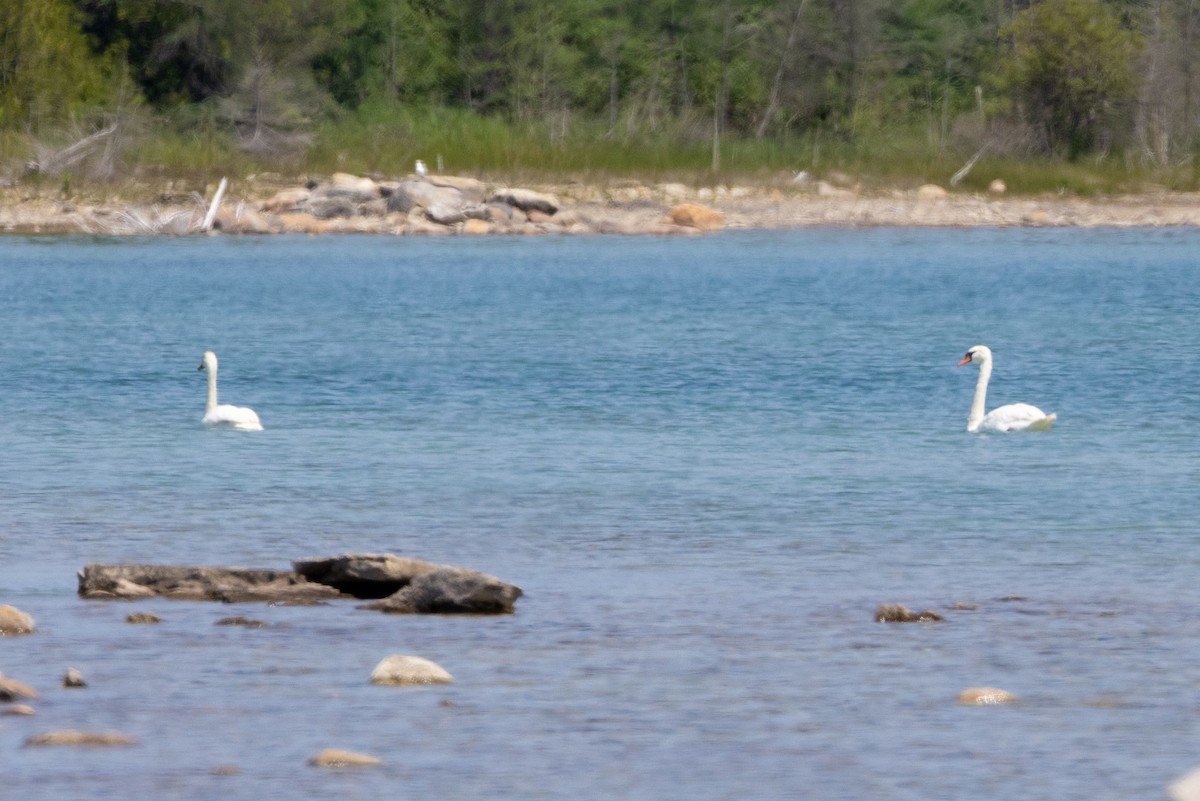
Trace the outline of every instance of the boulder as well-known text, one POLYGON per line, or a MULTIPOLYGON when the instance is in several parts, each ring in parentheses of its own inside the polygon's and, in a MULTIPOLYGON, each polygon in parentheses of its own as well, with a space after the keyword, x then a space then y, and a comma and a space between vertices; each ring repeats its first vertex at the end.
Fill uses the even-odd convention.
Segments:
MULTIPOLYGON (((160 623, 161 619, 157 614, 150 612, 142 612, 138 613, 132 613, 126 616, 125 622, 131 624, 153 624, 160 623)), ((147 592, 153 592, 146 588, 141 588, 147 592)))
POLYGON ((358 201, 343 195, 320 195, 314 194, 306 204, 306 211, 321 221, 335 218, 354 217, 358 212, 358 201))
POLYGON ((460 230, 460 234, 472 236, 488 234, 491 230, 491 226, 489 222, 483 220, 471 218, 466 220, 460 230))
POLYGON ((373 670, 370 677, 371 683, 382 685, 400 685, 445 684, 452 683, 453 679, 451 675, 436 663, 420 657, 403 655, 392 655, 382 660, 373 670))
POLYGON ((373 756, 337 749, 325 749, 309 759, 309 764, 315 767, 328 768, 340 768, 377 765, 381 764, 381 760, 373 756))
POLYGON ((77 668, 69 668, 63 678, 62 685, 65 688, 83 688, 88 685, 82 673, 77 668))
POLYGON ((0 636, 32 634, 36 629, 35 621, 30 615, 12 606, 0 605, 0 636))
POLYGON ((387 211, 407 213, 418 207, 427 209, 437 206, 452 208, 461 208, 465 203, 464 194, 457 189, 447 186, 438 186, 423 180, 407 180, 395 185, 387 199, 387 211))
POLYGON ((463 222, 468 218, 461 203, 451 204, 436 202, 424 210, 425 216, 431 221, 441 225, 453 226, 463 222))
POLYGON ((555 214, 561 205, 558 199, 552 195, 525 189, 508 188, 497 190, 492 196, 489 202, 498 203, 504 203, 527 212, 536 210, 551 215, 555 214))
POLYGON ((1197 769, 1176 780, 1167 787, 1167 794, 1170 801, 1200 801, 1200 769, 1197 769))
POLYGON ((675 225, 691 227, 704 231, 714 231, 721 230, 724 226, 724 217, 722 213, 708 207, 691 203, 683 203, 672 208, 667 215, 670 222, 675 225))
POLYGON ((1006 183, 1000 179, 996 179, 990 182, 988 191, 992 194, 997 195, 1001 195, 1006 193, 1007 189, 1006 183))
POLYGON ((381 197, 380 187, 372 179, 345 173, 334 173, 327 181, 319 185, 313 194, 314 196, 337 197, 344 197, 355 203, 360 203, 381 197))
POLYGON ((521 589, 482 572, 458 567, 444 566, 413 578, 406 586, 384 599, 364 608, 399 614, 508 614, 513 612, 516 600, 524 593, 521 589))
POLYGON ((411 583, 416 577, 439 570, 442 566, 422 560, 383 553, 352 553, 329 557, 319 557, 292 561, 294 572, 308 581, 327 586, 357 598, 370 599, 385 598, 411 583))
POLYGON ((315 601, 339 597, 341 593, 335 588, 311 582, 291 571, 266 569, 129 564, 123 565, 90 564, 79 573, 79 596, 86 598, 115 598, 142 597, 147 590, 154 595, 183 600, 209 600, 229 602, 250 601, 315 601), (125 594, 131 585, 137 588, 133 596, 125 594))
POLYGON ((947 190, 935 184, 926 184, 919 187, 916 191, 916 199, 924 201, 942 199, 946 198, 948 194, 947 190))
POLYGON ((486 187, 483 182, 473 178, 443 175, 427 176, 426 181, 436 187, 446 187, 455 189, 460 192, 464 201, 471 204, 481 204, 486 195, 486 187))

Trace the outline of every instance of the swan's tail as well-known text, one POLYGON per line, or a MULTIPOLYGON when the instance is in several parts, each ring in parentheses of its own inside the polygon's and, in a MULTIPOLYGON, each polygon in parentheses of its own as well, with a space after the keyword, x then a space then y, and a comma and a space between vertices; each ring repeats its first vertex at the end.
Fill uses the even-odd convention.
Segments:
POLYGON ((1028 431, 1042 431, 1049 430, 1057 418, 1056 413, 1050 413, 1042 418, 1031 423, 1027 428, 1028 431))

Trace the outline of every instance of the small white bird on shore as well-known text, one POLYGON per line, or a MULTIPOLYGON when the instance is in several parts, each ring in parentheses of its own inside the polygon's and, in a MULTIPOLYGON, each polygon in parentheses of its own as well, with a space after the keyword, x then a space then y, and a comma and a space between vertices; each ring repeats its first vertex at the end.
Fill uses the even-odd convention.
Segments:
POLYGON ((218 361, 214 352, 206 350, 198 370, 207 371, 207 398, 205 412, 202 422, 210 427, 226 427, 244 431, 262 431, 263 427, 256 412, 250 408, 231 405, 217 405, 217 383, 218 361))
POLYGON ((416 174, 421 177, 425 177, 427 174, 427 166, 423 160, 417 159, 415 163, 415 167, 414 170, 416 174))

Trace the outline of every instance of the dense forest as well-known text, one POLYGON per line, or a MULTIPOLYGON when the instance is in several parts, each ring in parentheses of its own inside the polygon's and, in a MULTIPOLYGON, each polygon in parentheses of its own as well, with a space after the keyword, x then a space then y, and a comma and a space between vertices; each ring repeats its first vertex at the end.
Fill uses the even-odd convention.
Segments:
POLYGON ((1124 169, 1179 169, 1194 181, 1200 148, 1199 0, 407 0, 0 0, 0 158, 45 170, 103 177, 131 163, 201 168, 223 159, 293 170, 323 165, 365 170, 395 169, 415 155, 443 156, 466 168, 746 169, 764 166, 808 167, 838 159, 921 165, 979 158, 1118 165, 1124 169))

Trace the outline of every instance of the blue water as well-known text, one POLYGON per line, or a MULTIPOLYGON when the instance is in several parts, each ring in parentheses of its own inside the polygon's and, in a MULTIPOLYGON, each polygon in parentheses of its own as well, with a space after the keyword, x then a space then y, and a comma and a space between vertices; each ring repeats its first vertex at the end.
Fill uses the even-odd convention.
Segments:
POLYGON ((804 230, 698 238, 402 238, 0 239, 0 598, 37 618, 36 636, 0 639, 0 671, 41 689, 35 718, 0 717, 0 796, 28 801, 90 799, 432 798, 981 801, 1161 798, 1168 782, 1200 765, 1200 492, 1199 232, 1174 230, 804 230), (525 588, 515 615, 497 618, 381 616, 346 604, 302 608, 174 602, 88 602, 76 598, 75 572, 91 561, 286 567, 292 559, 349 551, 390 552, 480 569, 525 588), (1051 433, 981 436, 964 433, 976 372, 956 362, 975 343, 989 344, 997 357, 988 406, 1028 401, 1060 416, 1051 433), (203 350, 219 353, 221 401, 255 407, 267 430, 257 433, 205 430, 203 350), (429 657, 456 676, 449 687, 396 689, 369 685, 372 666, 394 652, 429 657), (89 751, 22 747, 29 735, 58 728, 122 730, 140 741, 130 749, 89 751), (327 746, 376 754, 385 764, 358 771, 317 771, 305 760, 327 746), (871 616, 885 601, 942 611, 944 625, 880 625, 871 616), (955 703, 960 690, 986 684, 1016 693, 1021 703, 984 709, 955 703), (262 630, 213 626, 232 613, 268 622, 262 630), (88 689, 59 688, 66 667, 83 671, 88 689), (159 626, 126 625, 129 611, 159 612, 159 626))

